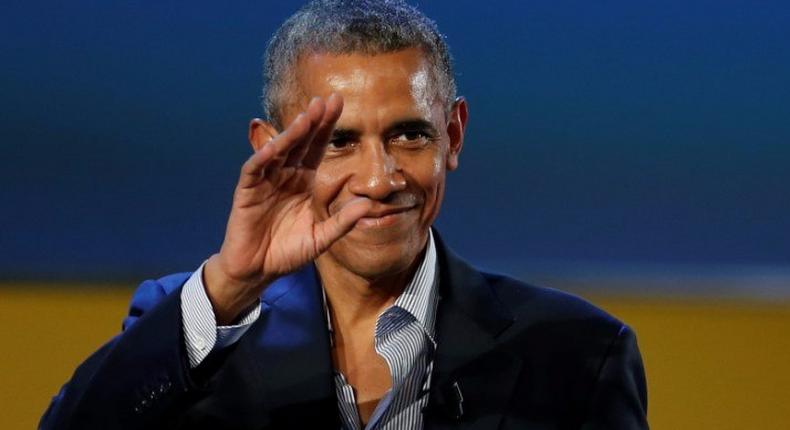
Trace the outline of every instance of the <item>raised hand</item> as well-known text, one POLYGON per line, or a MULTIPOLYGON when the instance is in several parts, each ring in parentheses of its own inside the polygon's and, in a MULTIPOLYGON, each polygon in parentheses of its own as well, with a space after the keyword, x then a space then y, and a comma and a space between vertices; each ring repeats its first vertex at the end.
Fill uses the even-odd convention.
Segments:
POLYGON ((209 259, 204 269, 204 283, 219 325, 228 324, 246 308, 256 302, 262 290, 278 277, 293 271, 320 255, 337 240, 353 228, 354 224, 371 208, 371 202, 363 198, 353 200, 327 220, 320 220, 315 217, 311 203, 314 178, 335 124, 342 111, 342 97, 334 94, 325 100, 314 98, 303 113, 299 114, 286 129, 254 153, 243 165, 235 193, 224 240, 220 252, 209 259))

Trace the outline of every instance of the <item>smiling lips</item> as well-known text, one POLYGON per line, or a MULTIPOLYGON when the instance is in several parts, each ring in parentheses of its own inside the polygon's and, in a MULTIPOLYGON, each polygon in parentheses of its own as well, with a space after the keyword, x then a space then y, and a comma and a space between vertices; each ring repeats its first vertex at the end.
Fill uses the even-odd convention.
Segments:
POLYGON ((417 206, 410 206, 406 207, 387 208, 376 210, 372 210, 356 222, 356 227, 363 228, 382 228, 391 226, 397 223, 406 217, 417 206))

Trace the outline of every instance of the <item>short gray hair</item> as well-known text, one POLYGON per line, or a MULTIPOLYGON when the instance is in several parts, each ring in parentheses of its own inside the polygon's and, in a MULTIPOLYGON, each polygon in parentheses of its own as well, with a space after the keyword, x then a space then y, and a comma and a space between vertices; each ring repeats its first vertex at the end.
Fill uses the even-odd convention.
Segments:
POLYGON ((265 52, 263 72, 264 80, 262 103, 264 114, 276 127, 282 128, 282 111, 287 93, 293 82, 294 68, 301 55, 311 53, 345 54, 360 53, 371 55, 391 52, 413 47, 422 49, 431 67, 430 71, 439 98, 443 101, 447 113, 455 102, 456 88, 449 49, 435 23, 415 8, 401 0, 313 0, 287 19, 272 37, 265 52))

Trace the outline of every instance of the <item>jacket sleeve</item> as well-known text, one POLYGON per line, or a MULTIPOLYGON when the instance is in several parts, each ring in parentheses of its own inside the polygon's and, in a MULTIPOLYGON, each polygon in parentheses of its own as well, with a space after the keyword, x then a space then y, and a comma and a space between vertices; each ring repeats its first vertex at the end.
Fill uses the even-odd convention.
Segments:
POLYGON ((188 274, 171 276, 158 281, 146 281, 138 287, 131 302, 129 314, 123 322, 123 331, 93 354, 77 368, 70 380, 52 400, 39 425, 40 429, 94 429, 159 428, 173 418, 171 414, 179 404, 200 393, 200 388, 190 377, 183 337, 180 292, 184 281, 188 278, 188 274))
POLYGON ((647 393, 645 373, 635 334, 628 326, 623 325, 615 337, 601 366, 591 400, 587 418, 581 428, 585 430, 603 429, 614 430, 648 429, 647 416, 647 393))

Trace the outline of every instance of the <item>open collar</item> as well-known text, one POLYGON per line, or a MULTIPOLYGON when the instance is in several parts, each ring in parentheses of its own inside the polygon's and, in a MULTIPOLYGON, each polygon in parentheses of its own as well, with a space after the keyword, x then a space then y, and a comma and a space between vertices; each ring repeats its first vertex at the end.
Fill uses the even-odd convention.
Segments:
MULTIPOLYGON (((435 346, 435 323, 438 298, 438 291, 439 271, 436 246, 432 231, 430 229, 425 253, 420 264, 404 290, 391 306, 397 306, 403 309, 414 317, 435 346)), ((334 333, 332 321, 328 306, 325 289, 321 288, 324 311, 330 338, 330 344, 334 345, 334 333)))
MULTIPOLYGON (((308 264, 298 272, 280 279, 266 289, 262 298, 262 314, 240 341, 231 368, 224 372, 230 377, 224 384, 227 401, 244 421, 252 423, 270 416, 289 417, 286 422, 291 423, 310 414, 326 423, 339 423, 334 383, 330 341, 321 287, 314 264, 308 264)), ((499 412, 486 413, 484 419, 493 429, 501 420, 502 405, 506 404, 514 387, 521 364, 520 359, 498 348, 497 338, 515 321, 512 314, 499 299, 483 275, 451 252, 434 230, 439 282, 439 302, 436 318, 436 336, 438 344, 435 356, 429 403, 425 418, 426 429, 463 428, 465 423, 480 424, 482 410, 494 404, 499 412)))

